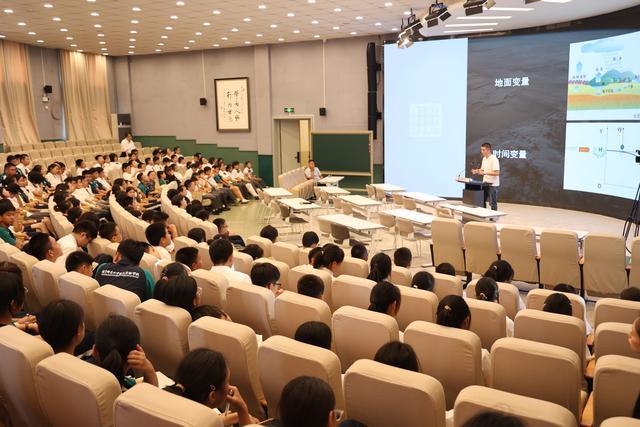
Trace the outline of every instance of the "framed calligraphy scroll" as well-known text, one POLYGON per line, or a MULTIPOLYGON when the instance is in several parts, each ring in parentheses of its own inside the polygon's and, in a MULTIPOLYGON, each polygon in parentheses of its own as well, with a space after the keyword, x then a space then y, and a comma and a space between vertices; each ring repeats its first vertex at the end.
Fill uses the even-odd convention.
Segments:
POLYGON ((249 91, 249 79, 245 77, 241 78, 235 78, 215 79, 216 119, 217 132, 250 132, 249 91))

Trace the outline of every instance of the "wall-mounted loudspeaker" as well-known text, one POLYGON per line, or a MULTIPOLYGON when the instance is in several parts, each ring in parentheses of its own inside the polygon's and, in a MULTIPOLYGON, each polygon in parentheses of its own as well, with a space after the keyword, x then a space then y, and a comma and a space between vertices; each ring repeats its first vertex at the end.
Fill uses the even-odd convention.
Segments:
POLYGON ((201 106, 206 106, 207 104, 207 99, 205 98, 201 98, 200 97, 199 102, 201 106))
POLYGON ((322 116, 326 116, 327 112, 325 107, 320 107, 319 110, 319 115, 322 116))
POLYGON ((50 85, 45 85, 43 88, 43 92, 46 94, 51 94, 52 92, 52 86, 50 85))

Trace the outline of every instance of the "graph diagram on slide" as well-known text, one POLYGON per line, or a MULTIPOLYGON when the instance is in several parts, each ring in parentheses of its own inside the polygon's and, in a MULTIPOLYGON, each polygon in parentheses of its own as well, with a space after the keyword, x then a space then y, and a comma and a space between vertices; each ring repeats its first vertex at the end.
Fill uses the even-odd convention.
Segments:
POLYGON ((567 134, 565 154, 564 189, 604 194, 633 199, 640 180, 640 164, 635 163, 636 150, 640 150, 640 123, 567 123, 567 134))

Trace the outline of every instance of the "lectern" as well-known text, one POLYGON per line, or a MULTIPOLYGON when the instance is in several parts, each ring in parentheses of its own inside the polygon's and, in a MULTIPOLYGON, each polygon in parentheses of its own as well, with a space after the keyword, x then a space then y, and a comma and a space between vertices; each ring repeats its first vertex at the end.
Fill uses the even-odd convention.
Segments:
POLYGON ((471 178, 463 177, 457 177, 455 181, 466 184, 463 193, 463 203, 469 205, 481 207, 486 207, 484 201, 484 187, 491 184, 485 183, 482 181, 475 180, 471 178))

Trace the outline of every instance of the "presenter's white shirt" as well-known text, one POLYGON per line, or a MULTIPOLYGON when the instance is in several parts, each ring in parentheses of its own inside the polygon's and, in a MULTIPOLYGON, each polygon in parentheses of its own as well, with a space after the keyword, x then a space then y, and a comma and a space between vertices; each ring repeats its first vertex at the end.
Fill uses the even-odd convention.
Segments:
POLYGON ((137 149, 132 139, 130 142, 127 138, 126 138, 121 141, 121 151, 125 152, 129 155, 133 149, 137 149))
POLYGON ((307 167, 304 171, 305 177, 308 179, 314 179, 315 181, 319 181, 320 179, 321 173, 319 169, 320 168, 315 167, 313 173, 313 177, 309 167, 307 167))
POLYGON ((483 157, 481 168, 485 174, 483 177, 483 182, 489 183, 493 186, 499 186, 500 184, 499 176, 491 176, 486 174, 491 172, 500 170, 499 160, 495 155, 491 154, 491 155, 487 157, 483 157))

